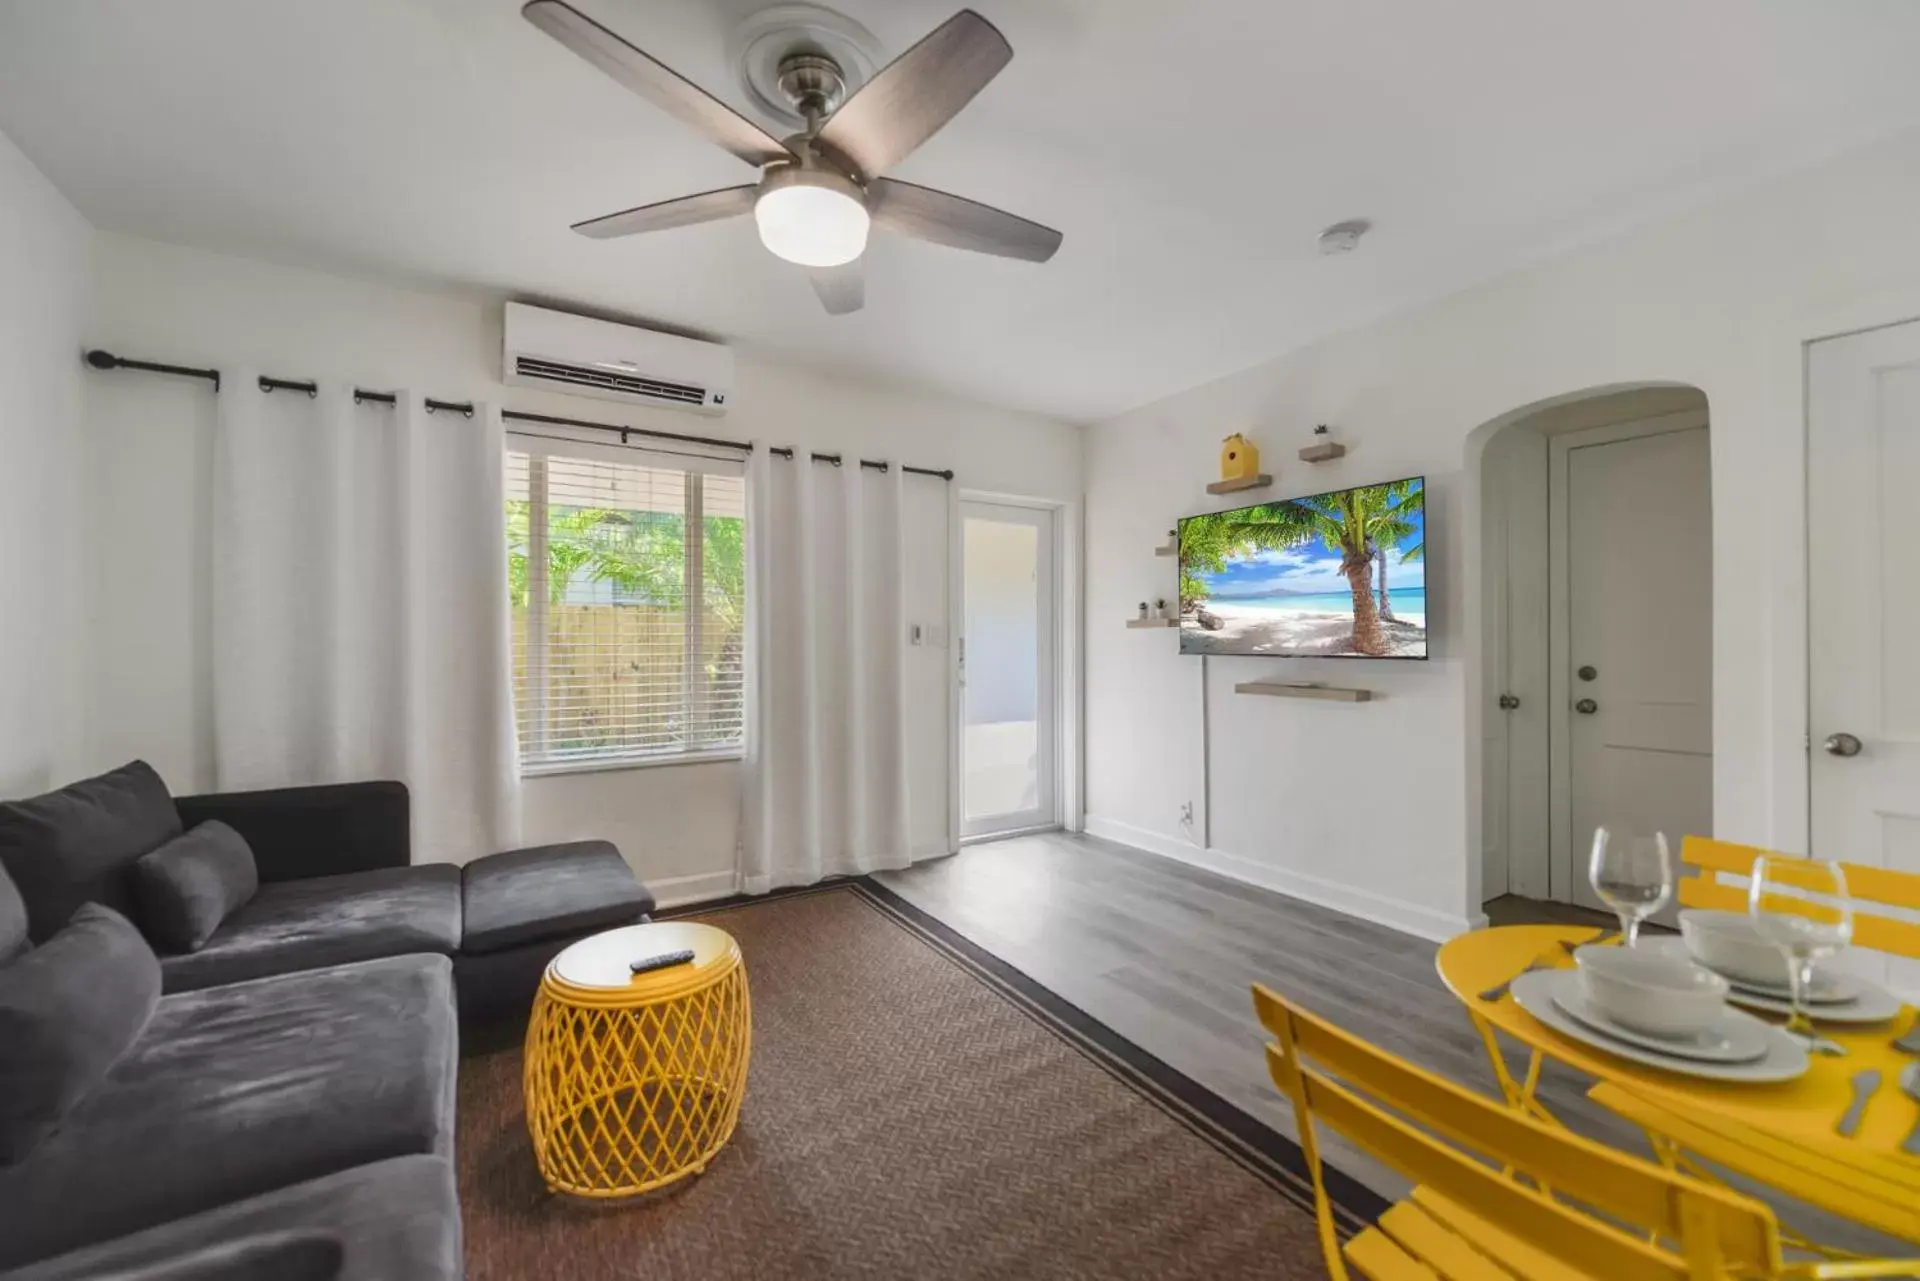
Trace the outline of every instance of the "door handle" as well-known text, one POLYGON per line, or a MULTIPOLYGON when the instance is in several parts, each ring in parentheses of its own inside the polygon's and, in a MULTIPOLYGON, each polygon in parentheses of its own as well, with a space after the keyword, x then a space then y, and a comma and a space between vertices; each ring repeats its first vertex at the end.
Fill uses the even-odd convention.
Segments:
POLYGON ((1590 698, 1583 698, 1574 703, 1574 710, 1580 714, 1589 715, 1596 713, 1598 709, 1598 705, 1596 701, 1590 698))
POLYGON ((1832 755, 1840 757, 1855 757, 1862 751, 1863 744, 1859 738, 1851 733, 1837 732, 1824 739, 1824 750, 1832 755))

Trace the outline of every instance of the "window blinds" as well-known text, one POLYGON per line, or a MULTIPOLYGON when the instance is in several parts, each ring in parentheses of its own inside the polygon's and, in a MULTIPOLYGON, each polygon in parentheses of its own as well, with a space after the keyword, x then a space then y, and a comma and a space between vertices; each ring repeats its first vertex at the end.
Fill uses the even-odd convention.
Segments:
POLYGON ((523 773, 694 754, 738 752, 743 739, 744 481, 724 460, 676 459, 669 455, 579 447, 563 442, 541 442, 507 453, 506 503, 516 720, 523 773))

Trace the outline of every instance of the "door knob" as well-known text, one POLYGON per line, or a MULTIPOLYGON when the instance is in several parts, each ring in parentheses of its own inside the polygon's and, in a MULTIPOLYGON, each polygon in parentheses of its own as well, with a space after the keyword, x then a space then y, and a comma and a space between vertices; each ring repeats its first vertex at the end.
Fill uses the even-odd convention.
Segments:
POLYGON ((1839 732, 1828 736, 1824 741, 1824 748, 1829 754, 1841 757, 1854 757, 1862 751, 1862 741, 1852 733, 1839 732))
POLYGON ((1596 713, 1598 709, 1597 702, 1590 698, 1582 698, 1575 703, 1574 710, 1579 713, 1589 715, 1596 713))
POLYGON ((1501 709, 1510 711, 1516 709, 1521 705, 1519 697, 1510 693, 1502 693, 1498 699, 1498 705, 1501 709))

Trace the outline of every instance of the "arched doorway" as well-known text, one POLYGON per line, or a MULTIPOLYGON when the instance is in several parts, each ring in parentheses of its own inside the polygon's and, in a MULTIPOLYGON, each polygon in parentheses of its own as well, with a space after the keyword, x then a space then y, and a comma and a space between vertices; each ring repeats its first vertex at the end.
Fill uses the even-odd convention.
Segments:
POLYGON ((1708 404, 1692 386, 1645 385, 1596 389, 1518 410, 1486 425, 1471 438, 1469 466, 1478 470, 1479 582, 1478 704, 1480 895, 1494 921, 1564 918, 1600 908, 1586 878, 1586 855, 1596 826, 1661 830, 1676 847, 1682 835, 1712 831, 1712 550, 1708 404))

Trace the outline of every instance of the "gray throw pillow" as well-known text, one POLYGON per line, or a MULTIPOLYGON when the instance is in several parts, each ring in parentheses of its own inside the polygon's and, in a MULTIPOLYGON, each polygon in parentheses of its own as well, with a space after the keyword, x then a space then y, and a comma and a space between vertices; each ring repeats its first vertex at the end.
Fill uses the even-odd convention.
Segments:
POLYGON ((42 943, 64 926, 81 902, 98 901, 125 913, 131 907, 127 873, 137 859, 181 833, 182 823, 165 784, 149 764, 137 760, 113 771, 28 800, 0 803, 0 860, 27 906, 30 938, 42 943))
POLYGON ((0 969, 0 1165, 13 1165, 26 1157, 101 1080, 146 1027, 161 994, 159 961, 137 929, 116 911, 97 904, 85 904, 56 936, 0 969))
POLYGON ((138 859, 130 871, 138 921, 149 939, 160 949, 175 954, 199 951, 226 917, 252 899, 260 886, 255 859, 242 835, 218 820, 205 822, 138 859))

